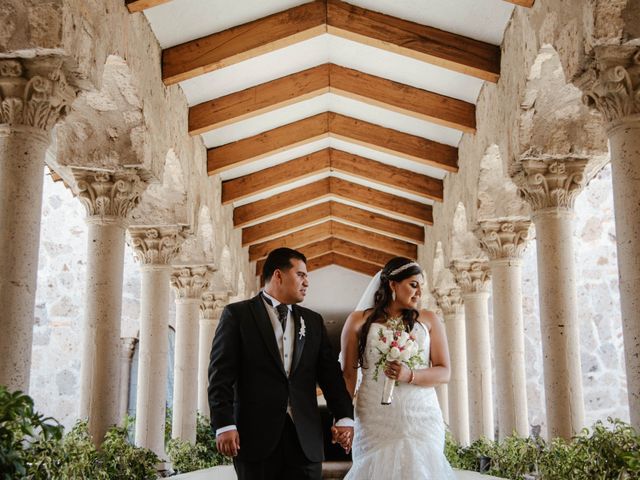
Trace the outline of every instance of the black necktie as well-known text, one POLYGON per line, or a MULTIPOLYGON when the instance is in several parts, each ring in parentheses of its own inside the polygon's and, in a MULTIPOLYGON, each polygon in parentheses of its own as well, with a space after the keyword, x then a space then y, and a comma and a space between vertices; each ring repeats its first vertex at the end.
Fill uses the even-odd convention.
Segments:
POLYGON ((277 305, 276 310, 278 314, 278 318, 282 326, 283 333, 284 331, 285 333, 286 319, 287 321, 288 311, 288 306, 285 304, 280 303, 282 304, 277 305))

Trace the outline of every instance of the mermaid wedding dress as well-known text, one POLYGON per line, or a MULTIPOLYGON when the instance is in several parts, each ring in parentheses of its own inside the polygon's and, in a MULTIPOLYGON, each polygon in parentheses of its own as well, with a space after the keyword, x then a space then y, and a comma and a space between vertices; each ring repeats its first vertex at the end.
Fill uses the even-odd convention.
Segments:
MULTIPOLYGON (((377 332, 376 323, 369 329, 364 361, 369 368, 361 369, 362 377, 356 398, 355 411, 355 435, 353 445, 353 466, 344 480, 452 480, 456 478, 444 454, 444 443, 445 429, 441 411, 434 388, 401 383, 396 386, 391 405, 381 405, 382 391, 385 377, 381 370, 377 382, 373 377, 378 353, 375 347, 377 332)), ((430 343, 429 333, 425 326, 416 322, 413 330, 428 359, 430 343)))

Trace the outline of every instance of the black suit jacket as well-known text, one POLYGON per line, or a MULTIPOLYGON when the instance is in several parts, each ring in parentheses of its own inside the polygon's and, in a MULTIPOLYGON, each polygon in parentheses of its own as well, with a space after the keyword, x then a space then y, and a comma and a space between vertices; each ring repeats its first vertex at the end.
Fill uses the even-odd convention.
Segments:
POLYGON ((271 454, 280 439, 285 422, 287 407, 290 400, 293 419, 303 451, 311 462, 323 461, 323 440, 316 393, 316 383, 321 387, 329 408, 336 418, 353 417, 352 401, 346 389, 336 354, 330 344, 322 317, 309 309, 294 305, 295 341, 290 377, 287 377, 279 353, 272 325, 260 294, 252 299, 228 305, 223 312, 213 341, 210 359, 208 396, 213 430, 235 423, 240 435, 239 460, 252 462, 263 460, 271 454), (304 321, 305 330, 301 336, 301 326, 304 321))

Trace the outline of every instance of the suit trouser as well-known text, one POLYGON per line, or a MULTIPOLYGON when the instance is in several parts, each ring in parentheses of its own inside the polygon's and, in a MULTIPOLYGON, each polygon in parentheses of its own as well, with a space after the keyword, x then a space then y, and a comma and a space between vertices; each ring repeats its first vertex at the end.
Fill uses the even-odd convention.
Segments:
POLYGON ((257 462, 247 462, 234 459, 234 466, 239 480, 320 480, 322 473, 322 462, 310 462, 305 455, 301 447, 296 430, 291 418, 287 415, 281 437, 274 451, 264 460, 257 462))

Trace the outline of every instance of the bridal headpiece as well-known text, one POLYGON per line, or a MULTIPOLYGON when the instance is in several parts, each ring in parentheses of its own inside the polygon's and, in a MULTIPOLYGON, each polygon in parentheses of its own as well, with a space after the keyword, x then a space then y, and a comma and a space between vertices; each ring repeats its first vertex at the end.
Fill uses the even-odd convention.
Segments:
POLYGON ((417 267, 421 269, 420 265, 416 262, 411 262, 403 265, 393 270, 387 275, 385 276, 392 277, 412 267, 417 267))
POLYGON ((416 262, 409 262, 387 273, 382 270, 377 272, 366 289, 356 307, 356 311, 366 310, 373 307, 375 302, 375 295, 381 284, 382 278, 387 279, 393 277, 410 268, 415 267, 419 268, 422 272, 422 267, 416 262))

